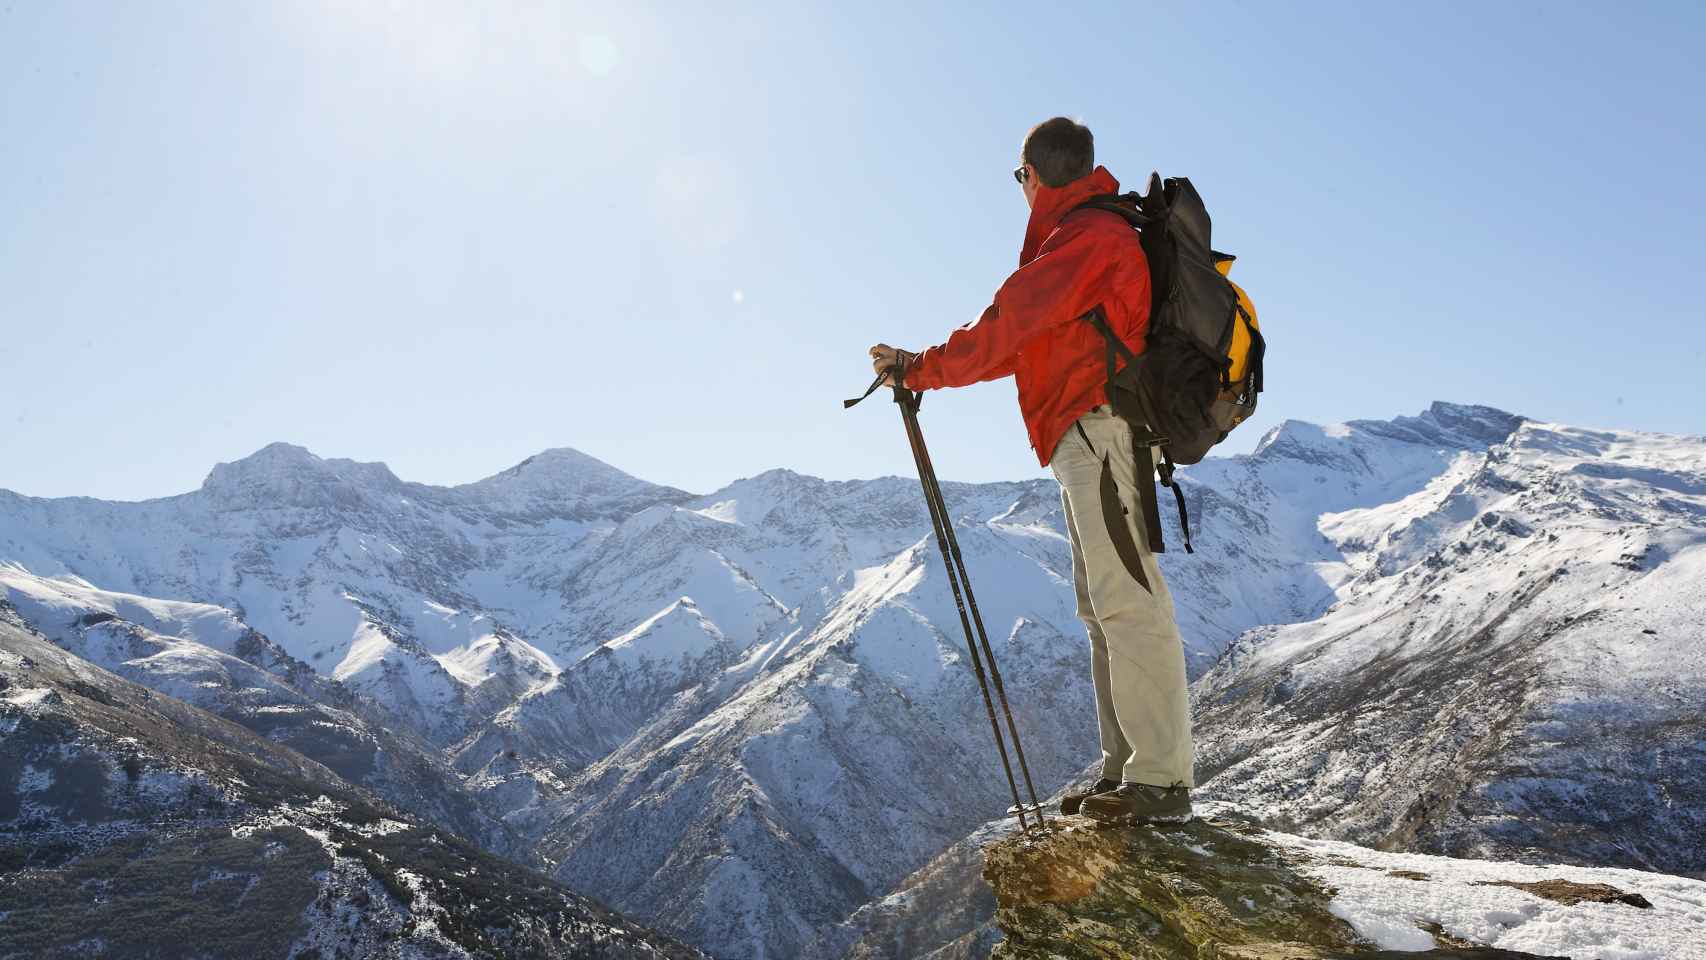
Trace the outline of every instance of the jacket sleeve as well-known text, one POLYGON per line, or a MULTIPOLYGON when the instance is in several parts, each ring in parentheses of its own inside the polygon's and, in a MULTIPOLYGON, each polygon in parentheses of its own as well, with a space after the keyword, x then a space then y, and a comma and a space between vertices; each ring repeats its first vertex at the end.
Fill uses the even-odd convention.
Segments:
POLYGON ((992 303, 982 313, 978 319, 959 328, 951 334, 946 343, 922 351, 904 375, 904 385, 913 389, 930 389, 961 386, 1011 375, 1014 371, 1016 350, 1003 356, 981 357, 976 355, 988 341, 983 332, 998 321, 998 307, 992 303))
POLYGON ((1097 255, 1093 236, 1076 224, 1062 226, 1043 244, 1039 255, 1013 273, 1003 284, 978 320, 956 329, 945 343, 922 351, 905 377, 905 385, 914 389, 957 387, 1012 374, 1018 351, 1028 340, 1057 324, 1071 321, 1097 305, 1089 300, 1105 285, 1098 282, 1112 266, 1111 257, 1097 255))

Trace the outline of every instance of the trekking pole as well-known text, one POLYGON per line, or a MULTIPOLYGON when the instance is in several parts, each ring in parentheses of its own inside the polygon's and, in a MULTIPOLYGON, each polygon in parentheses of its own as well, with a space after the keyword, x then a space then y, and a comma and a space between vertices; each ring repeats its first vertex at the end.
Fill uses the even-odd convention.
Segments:
POLYGON ((916 420, 917 400, 902 388, 896 387, 895 402, 901 406, 903 422, 919 473, 921 485, 930 516, 932 529, 941 553, 947 578, 966 640, 969 658, 977 680, 1005 775, 1013 797, 1022 830, 1028 832, 1030 828, 1014 777, 1006 748, 990 694, 989 685, 975 641, 960 583, 953 568, 944 528, 948 522, 926 474, 921 433, 916 420))
MULTIPOLYGON (((943 557, 944 568, 966 639, 969 658, 977 680, 1021 828, 1028 833, 1030 828, 1025 805, 1019 794, 989 689, 989 678, 985 673, 972 626, 974 619, 984 652, 989 660, 1008 725, 1032 801, 1030 812, 1037 818, 1039 828, 1047 832, 1048 827, 1032 783, 983 624, 973 596, 947 508, 925 446, 917 416, 920 397, 897 383, 893 385, 895 403, 901 407, 903 423, 919 474, 933 533, 943 557)), ((886 374, 882 374, 860 398, 844 401, 844 408, 852 406, 869 396, 880 386, 886 374)), ((894 370, 896 381, 900 371, 894 370)))
POLYGON ((908 409, 903 403, 903 414, 909 418, 911 431, 916 435, 921 478, 926 476, 942 518, 947 541, 946 549, 951 555, 964 589, 971 616, 1006 723, 1035 814, 1046 831, 1047 822, 1035 790, 989 638, 972 590, 969 577, 941 490, 940 483, 927 450, 916 415, 917 406, 914 402, 908 409))

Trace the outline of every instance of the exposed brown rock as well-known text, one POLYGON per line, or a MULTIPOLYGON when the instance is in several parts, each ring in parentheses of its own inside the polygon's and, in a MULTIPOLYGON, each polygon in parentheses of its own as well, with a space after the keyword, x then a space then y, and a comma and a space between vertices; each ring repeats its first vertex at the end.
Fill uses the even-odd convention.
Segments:
POLYGON ((1569 905, 1573 905, 1585 902, 1608 903, 1623 903, 1637 908, 1650 909, 1653 905, 1638 893, 1626 892, 1607 884, 1591 883, 1579 883, 1562 879, 1550 879, 1533 882, 1497 881, 1482 881, 1476 885, 1494 885, 1512 887, 1542 898, 1569 905))
POLYGON ((1063 827, 1045 839, 1010 838, 987 847, 984 874, 999 900, 995 919, 1006 935, 994 956, 1014 960, 1049 957, 1217 958, 1256 960, 1323 957, 1359 945, 1354 931, 1326 910, 1328 895, 1294 870, 1277 850, 1259 840, 1251 827, 1198 820, 1186 825, 1143 827, 1056 823, 1063 827))

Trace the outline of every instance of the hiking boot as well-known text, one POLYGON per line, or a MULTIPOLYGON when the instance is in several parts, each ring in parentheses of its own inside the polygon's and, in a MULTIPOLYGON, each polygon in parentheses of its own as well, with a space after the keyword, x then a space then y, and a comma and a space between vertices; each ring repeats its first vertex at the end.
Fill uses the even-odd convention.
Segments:
POLYGON ((1087 798, 1117 790, 1121 786, 1119 781, 1103 778, 1085 792, 1070 793, 1063 795, 1060 805, 1060 811, 1062 815, 1071 816, 1079 814, 1081 806, 1087 798))
POLYGON ((1183 822, 1190 819, 1192 812, 1188 789, 1180 782, 1166 788, 1127 781, 1112 791, 1091 796, 1083 800, 1081 808, 1083 815, 1100 821, 1129 820, 1139 822, 1183 822))

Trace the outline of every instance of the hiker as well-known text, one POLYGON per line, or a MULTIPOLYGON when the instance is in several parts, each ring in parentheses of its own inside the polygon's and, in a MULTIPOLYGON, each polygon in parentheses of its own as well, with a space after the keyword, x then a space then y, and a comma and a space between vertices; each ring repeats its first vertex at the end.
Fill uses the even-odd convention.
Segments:
POLYGON ((1114 334, 1135 354, 1143 353, 1151 303, 1151 282, 1138 233, 1118 213, 1075 207, 1093 197, 1119 193, 1118 181, 1094 161, 1092 131, 1069 118, 1057 117, 1034 126, 1023 142, 1014 176, 1031 211, 1018 263, 979 318, 952 332, 946 342, 915 354, 880 343, 869 350, 877 374, 899 370, 900 385, 912 391, 956 387, 1013 375, 1032 449, 1058 480, 1072 553, 1077 614, 1088 629, 1102 758, 1101 778, 1088 792, 1065 795, 1060 812, 1102 819, 1175 820, 1190 817, 1192 746, 1184 655, 1171 599, 1139 508, 1140 485, 1153 485, 1155 465, 1152 447, 1134 445, 1132 428, 1107 403, 1104 339, 1084 316, 1098 306, 1114 334))

